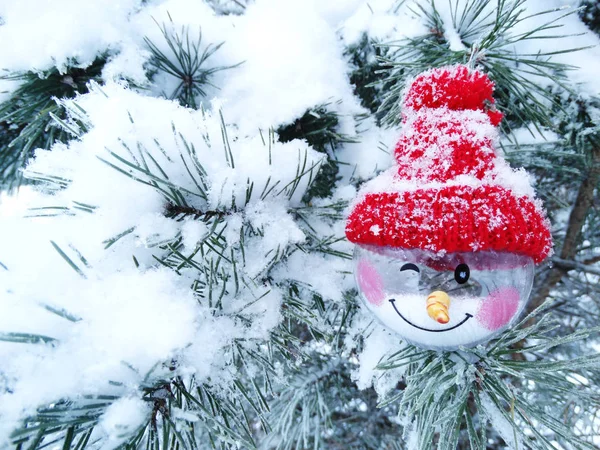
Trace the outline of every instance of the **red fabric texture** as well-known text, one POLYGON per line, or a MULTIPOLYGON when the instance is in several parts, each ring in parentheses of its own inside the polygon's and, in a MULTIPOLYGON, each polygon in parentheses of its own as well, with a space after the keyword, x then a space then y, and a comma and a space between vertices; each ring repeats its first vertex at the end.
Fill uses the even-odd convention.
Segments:
POLYGON ((522 254, 532 257, 536 263, 541 262, 551 250, 551 241, 546 219, 541 215, 533 202, 525 196, 516 196, 510 190, 498 186, 487 185, 474 188, 467 186, 450 186, 437 190, 432 189, 391 193, 379 193, 367 194, 351 213, 346 226, 346 235, 350 241, 361 244, 430 250, 436 252, 469 252, 489 250, 522 254))
POLYGON ((443 120, 434 115, 418 115, 412 123, 410 132, 403 133, 396 146, 395 153, 399 177, 403 179, 417 178, 430 182, 434 181, 443 182, 460 175, 472 175, 479 179, 483 179, 486 174, 493 169, 493 163, 496 157, 491 140, 485 137, 479 138, 473 126, 468 126, 458 118, 448 115, 443 120), (426 157, 425 151, 433 146, 436 154, 426 157))
POLYGON ((495 126, 499 124, 504 114, 495 109, 495 101, 493 97, 494 83, 484 74, 462 65, 456 66, 430 70, 419 75, 413 82, 404 97, 404 107, 416 111, 422 108, 439 108, 446 107, 451 110, 478 110, 485 111, 489 116, 491 123, 495 126))
POLYGON ((363 195, 350 214, 346 228, 346 235, 353 243, 411 249, 415 248, 437 252, 472 252, 489 250, 527 255, 539 264, 553 249, 549 224, 541 207, 529 196, 516 194, 502 184, 494 171, 499 157, 495 154, 493 141, 497 135, 495 128, 502 118, 502 113, 494 109, 493 84, 486 75, 461 65, 431 70, 417 77, 406 93, 404 101, 402 134, 395 148, 398 181, 409 181, 413 187, 400 183, 401 188, 390 187, 390 192, 370 192, 363 195), (470 177, 469 185, 455 181, 458 176, 470 177))

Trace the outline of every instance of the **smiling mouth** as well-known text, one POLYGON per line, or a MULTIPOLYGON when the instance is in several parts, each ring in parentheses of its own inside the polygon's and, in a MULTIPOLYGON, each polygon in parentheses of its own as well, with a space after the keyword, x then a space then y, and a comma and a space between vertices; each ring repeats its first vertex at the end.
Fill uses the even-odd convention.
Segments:
POLYGON ((465 318, 459 323, 451 327, 443 329, 430 329, 422 327, 412 323, 401 314, 398 310, 395 305, 395 299, 390 299, 389 301, 392 305, 397 314, 406 322, 410 325, 418 329, 429 332, 443 332, 450 331, 457 328, 461 326, 466 322, 473 316, 468 313, 465 314, 465 318))

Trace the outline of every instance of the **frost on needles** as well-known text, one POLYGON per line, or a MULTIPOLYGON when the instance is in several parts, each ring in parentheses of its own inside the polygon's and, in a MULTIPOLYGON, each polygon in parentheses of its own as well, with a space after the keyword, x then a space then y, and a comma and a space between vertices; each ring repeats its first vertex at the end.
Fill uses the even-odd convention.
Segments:
MULTIPOLYGON (((36 263, 17 255, 2 259, 8 270, 2 274, 9 292, 19 293, 24 299, 11 307, 24 313, 36 304, 39 311, 26 331, 32 334, 13 335, 14 339, 38 340, 47 334, 49 345, 18 350, 3 368, 8 390, 2 403, 3 424, 9 429, 35 411, 38 404, 72 397, 96 399, 105 395, 126 397, 118 402, 128 405, 163 378, 167 379, 174 370, 184 382, 210 386, 216 396, 236 387, 236 361, 240 359, 253 371, 275 370, 267 364, 272 348, 263 346, 281 323, 281 306, 294 276, 288 271, 274 270, 283 259, 291 259, 294 253, 324 252, 329 246, 311 239, 310 210, 295 213, 323 158, 300 140, 278 143, 273 132, 240 138, 219 112, 185 109, 169 101, 141 96, 115 84, 91 87, 91 93, 63 105, 89 131, 75 141, 49 151, 39 150, 25 173, 48 184, 38 206, 29 210, 38 220, 30 223, 37 252, 36 263), (59 265, 58 272, 67 271, 60 280, 48 265, 59 265), (36 273, 37 283, 26 283, 36 273), (52 234, 52 241, 42 238, 52 234)), ((131 427, 140 425, 151 413, 150 409, 131 427)), ((84 413, 78 420, 95 420, 84 413)), ((10 250, 11 244, 3 241, 3 249, 10 250)), ((13 434, 11 440, 18 442, 20 435, 13 434)), ((257 386, 253 396, 263 391, 257 386)))
POLYGON ((408 0, 151 0, 31 0, 0 3, 0 43, 0 91, 0 184, 20 196, 0 195, 0 448, 48 449, 322 449, 591 448, 598 445, 598 300, 599 250, 597 188, 600 177, 598 45, 596 8, 586 0, 581 11, 566 8, 561 0, 408 0), (551 219, 556 255, 539 269, 530 316, 490 345, 454 353, 437 353, 408 346, 374 320, 360 305, 352 276, 351 247, 343 237, 348 204, 362 184, 390 167, 401 115, 397 101, 406 83, 419 71, 455 63, 472 64, 487 73, 497 85, 498 107, 507 117, 499 149, 513 166, 527 169, 551 219))

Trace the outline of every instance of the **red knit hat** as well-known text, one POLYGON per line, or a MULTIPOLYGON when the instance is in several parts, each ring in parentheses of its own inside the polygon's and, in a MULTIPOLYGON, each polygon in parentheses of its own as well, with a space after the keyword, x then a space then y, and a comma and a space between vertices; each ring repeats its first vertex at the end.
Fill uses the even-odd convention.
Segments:
POLYGON ((484 73, 459 65, 430 70, 419 75, 408 88, 404 96, 402 133, 395 149, 397 165, 365 185, 348 219, 346 233, 349 240, 358 244, 429 250, 436 252, 469 252, 489 250, 528 255, 538 264, 551 252, 552 244, 548 220, 530 185, 527 173, 522 169, 515 171, 494 151, 494 144, 498 137, 497 128, 503 114, 495 109, 492 95, 494 85, 484 73))

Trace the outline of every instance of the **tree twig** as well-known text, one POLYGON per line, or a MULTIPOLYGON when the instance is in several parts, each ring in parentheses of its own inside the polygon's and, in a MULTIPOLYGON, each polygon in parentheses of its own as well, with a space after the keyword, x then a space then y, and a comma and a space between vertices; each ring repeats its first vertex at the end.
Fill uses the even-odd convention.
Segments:
POLYGON ((580 269, 579 265, 574 260, 577 250, 577 242, 585 221, 587 214, 593 203, 594 199, 594 192, 600 181, 600 146, 596 145, 592 149, 590 170, 580 186, 579 191, 569 218, 567 230, 561 251, 555 261, 561 262, 548 271, 542 283, 541 287, 534 296, 528 306, 530 312, 541 305, 549 295, 554 286, 558 284, 569 270, 580 269), (570 267, 565 263, 569 262, 570 267))
POLYGON ((169 202, 165 207, 165 216, 172 218, 186 216, 192 216, 196 219, 202 218, 203 220, 207 220, 213 217, 223 217, 231 214, 236 211, 220 211, 214 210, 202 211, 202 210, 187 206, 175 205, 169 202))

